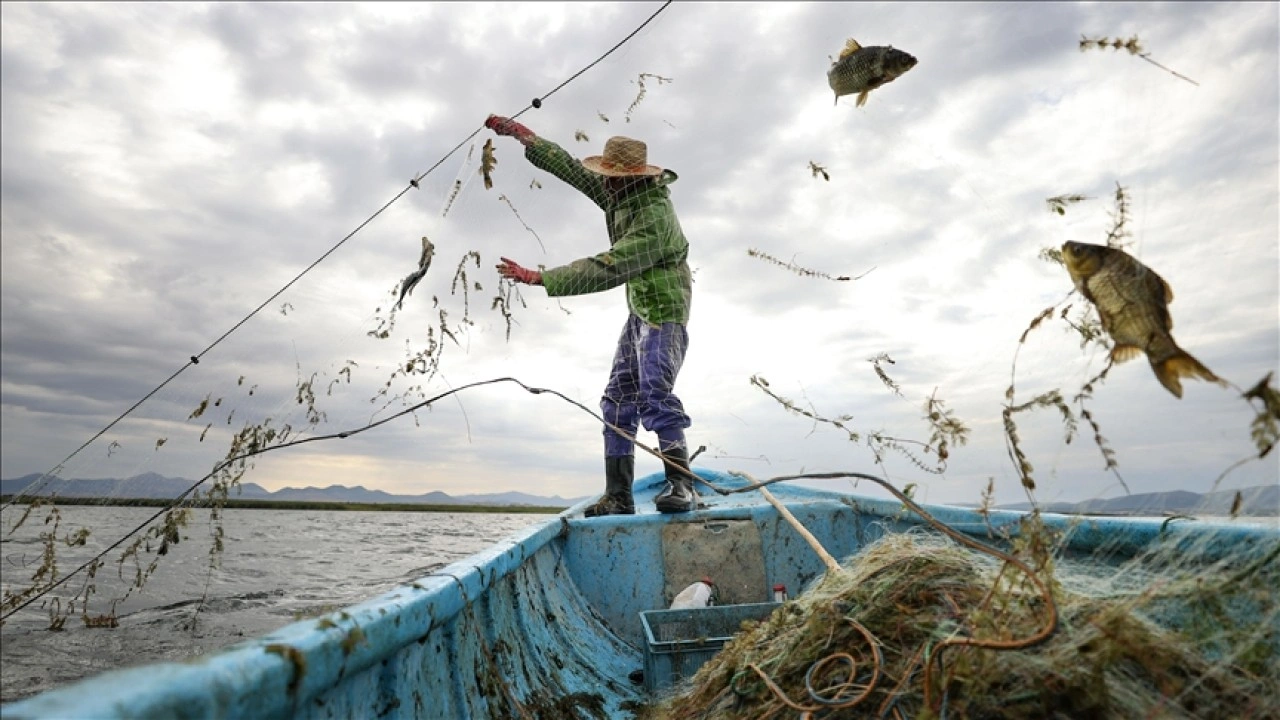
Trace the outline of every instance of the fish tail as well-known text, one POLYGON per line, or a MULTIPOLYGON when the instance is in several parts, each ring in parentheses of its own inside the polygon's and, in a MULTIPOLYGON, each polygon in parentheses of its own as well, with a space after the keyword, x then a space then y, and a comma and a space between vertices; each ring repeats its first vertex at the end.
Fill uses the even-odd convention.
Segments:
POLYGON ((1178 398, 1182 398, 1181 378, 1201 379, 1221 385, 1225 385, 1225 381, 1218 377, 1199 361, 1179 348, 1174 354, 1158 362, 1153 359, 1151 364, 1156 376, 1163 386, 1178 398))

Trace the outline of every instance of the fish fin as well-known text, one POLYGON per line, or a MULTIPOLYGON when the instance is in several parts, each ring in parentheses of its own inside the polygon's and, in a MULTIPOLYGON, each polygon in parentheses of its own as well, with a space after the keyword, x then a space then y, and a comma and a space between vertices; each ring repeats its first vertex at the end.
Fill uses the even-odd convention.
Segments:
POLYGON ((840 51, 838 58, 842 59, 861 49, 860 45, 854 38, 849 38, 846 43, 845 47, 840 51))
POLYGON ((1125 344, 1115 345, 1110 354, 1110 358, 1113 363, 1117 364, 1121 364, 1137 357, 1143 354, 1143 350, 1139 347, 1135 345, 1125 344))
POLYGON ((859 93, 856 104, 857 107, 862 107, 867 101, 869 94, 869 90, 859 93))
POLYGON ((1223 386, 1227 385, 1225 381, 1218 377, 1196 359, 1184 351, 1179 350, 1178 353, 1158 363, 1153 362, 1152 367, 1158 380, 1174 395, 1179 398, 1183 397, 1180 378, 1202 379, 1223 386))

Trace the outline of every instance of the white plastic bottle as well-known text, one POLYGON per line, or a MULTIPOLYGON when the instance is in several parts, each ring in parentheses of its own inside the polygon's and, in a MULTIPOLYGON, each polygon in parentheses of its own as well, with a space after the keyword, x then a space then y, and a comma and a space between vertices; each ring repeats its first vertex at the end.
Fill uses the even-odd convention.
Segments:
POLYGON ((677 594, 669 608, 673 609, 703 608, 714 604, 714 584, 709 577, 690 585, 677 594))

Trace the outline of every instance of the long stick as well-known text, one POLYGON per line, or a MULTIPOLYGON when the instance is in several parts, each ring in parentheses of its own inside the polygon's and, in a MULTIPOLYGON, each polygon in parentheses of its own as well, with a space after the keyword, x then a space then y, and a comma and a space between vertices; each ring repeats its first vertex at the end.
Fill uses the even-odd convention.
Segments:
MULTIPOLYGON (((765 498, 811 547, 827 567, 829 573, 838 574, 842 572, 841 566, 825 549, 813 534, 799 522, 783 504, 765 487, 760 487, 759 490, 765 498)), ((740 473, 753 483, 757 482, 745 473, 740 473)))

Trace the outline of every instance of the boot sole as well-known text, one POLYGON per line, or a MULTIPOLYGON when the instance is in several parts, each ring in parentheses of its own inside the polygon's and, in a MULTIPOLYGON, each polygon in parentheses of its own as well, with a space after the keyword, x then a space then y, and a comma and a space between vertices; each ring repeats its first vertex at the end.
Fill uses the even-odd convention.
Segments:
POLYGON ((613 512, 590 514, 585 511, 583 515, 587 518, 611 516, 612 515, 635 515, 635 508, 613 512))

